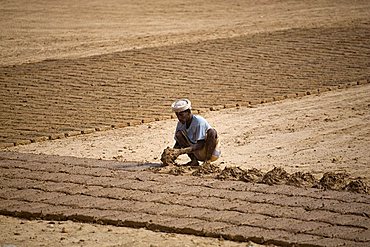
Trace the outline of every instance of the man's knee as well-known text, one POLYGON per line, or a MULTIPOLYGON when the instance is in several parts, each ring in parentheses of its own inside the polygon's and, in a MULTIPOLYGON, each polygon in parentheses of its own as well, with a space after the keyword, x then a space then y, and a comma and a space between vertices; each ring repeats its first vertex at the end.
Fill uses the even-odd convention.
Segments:
POLYGON ((190 144, 187 138, 183 132, 181 131, 177 131, 175 134, 175 139, 177 144, 182 148, 189 147, 190 145, 190 144))
POLYGON ((217 138, 217 131, 215 129, 211 128, 207 130, 207 139, 212 140, 216 140, 217 138))
POLYGON ((181 131, 177 131, 175 134, 175 138, 177 141, 182 140, 183 140, 184 137, 182 132, 181 131))

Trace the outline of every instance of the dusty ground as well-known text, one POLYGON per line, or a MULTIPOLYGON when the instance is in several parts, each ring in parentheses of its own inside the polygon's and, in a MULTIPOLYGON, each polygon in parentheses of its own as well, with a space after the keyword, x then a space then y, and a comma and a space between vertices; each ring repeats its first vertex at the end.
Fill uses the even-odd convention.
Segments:
POLYGON ((2 216, 0 216, 0 226, 2 230, 0 233, 0 247, 29 246, 108 246, 153 246, 151 247, 159 246, 226 246, 234 247, 241 246, 262 246, 254 243, 239 243, 231 241, 177 234, 155 232, 143 229, 135 229, 123 227, 103 226, 96 224, 77 223, 70 221, 41 221, 33 220, 33 221, 2 216))
POLYGON ((0 30, 2 34, 0 50, 1 54, 0 65, 8 65, 26 63, 47 59, 68 58, 76 58, 138 48, 180 43, 186 43, 270 31, 307 27, 326 27, 343 22, 350 22, 368 18, 369 8, 368 1, 364 0, 353 3, 346 1, 337 1, 333 2, 320 0, 305 2, 292 0, 284 1, 263 2, 254 0, 229 2, 225 1, 177 1, 162 0, 149 3, 141 3, 131 0, 125 1, 111 0, 102 2, 98 0, 91 1, 85 0, 77 3, 71 0, 60 2, 51 2, 18 0, 9 2, 3 2, 0 8, 2 14, 0 30))
MULTIPOLYGON (((76 81, 95 81, 91 92, 96 92, 104 86, 110 94, 116 89, 102 84, 101 79, 109 82, 120 80, 123 75, 114 73, 125 63, 116 63, 111 71, 94 60, 110 61, 117 57, 145 67, 151 62, 141 63, 148 57, 135 54, 123 55, 119 53, 103 57, 107 54, 146 47, 157 48, 149 51, 152 61, 166 53, 162 45, 178 45, 174 53, 167 54, 158 64, 173 71, 154 79, 164 79, 166 88, 179 78, 197 85, 214 74, 213 81, 227 81, 224 88, 234 93, 222 99, 220 92, 206 93, 217 102, 238 101, 247 97, 271 97, 286 82, 296 86, 300 93, 320 87, 331 87, 361 80, 367 82, 369 77, 369 46, 362 40, 368 40, 368 31, 370 6, 368 1, 349 2, 345 1, 276 1, 272 2, 240 1, 235 3, 207 1, 199 5, 191 1, 160 1, 149 4, 139 4, 128 1, 123 4, 113 1, 86 1, 75 3, 13 1, 1 3, 0 50, 2 107, 1 116, 1 141, 5 143, 11 137, 21 141, 30 122, 48 123, 40 129, 48 135, 60 133, 48 128, 52 125, 80 129, 81 124, 73 119, 74 114, 90 120, 92 126, 81 126, 85 129, 103 126, 104 120, 92 118, 92 112, 84 115, 86 102, 80 102, 80 94, 73 95, 77 90, 76 81), (236 48, 246 42, 256 44, 256 55, 249 50, 235 64, 246 66, 246 71, 236 68, 222 70, 224 63, 216 63, 218 71, 209 69, 225 55, 228 64, 241 52, 236 48), (181 58, 188 51, 193 52, 200 48, 206 51, 206 56, 197 56, 197 66, 191 68, 196 74, 192 74, 182 65, 173 65, 170 58, 175 54, 181 58), (66 83, 68 90, 52 90, 49 80, 66 83), (268 82, 266 87, 283 81, 266 96, 260 81, 268 82), (71 102, 78 102, 67 117, 61 120, 60 116, 71 102), (49 122, 45 110, 58 115, 49 122), (244 76, 251 78, 247 86, 240 84, 244 76), (45 92, 34 100, 30 95, 38 91, 45 92), (213 46, 219 54, 209 56, 213 46), (66 100, 55 95, 72 95, 66 100), (186 71, 186 76, 175 70, 179 68, 186 71), (221 53, 223 47, 230 47, 227 53, 221 53), (298 61, 293 53, 304 55, 298 61), (212 42, 219 38, 227 38, 222 42, 212 42), (55 107, 55 102, 62 103, 63 107, 55 107), (31 104, 23 102, 25 95, 31 104), (256 90, 249 90, 254 82, 256 90), (17 130, 12 132, 12 126, 17 126, 17 130), (67 60, 45 61, 62 58, 67 60), (235 77, 226 77, 231 72, 235 77), (85 58, 92 55, 99 55, 92 58, 85 58), (186 44, 197 44, 190 47, 186 44)), ((226 166, 252 167, 267 171, 276 166, 282 166, 289 172, 308 171, 319 177, 326 171, 347 172, 353 177, 370 181, 369 160, 369 98, 370 86, 364 85, 261 105, 252 108, 244 107, 203 114, 219 132, 222 139, 222 157, 216 164, 226 166)), ((130 160, 158 164, 162 149, 173 144, 172 138, 175 120, 164 120, 135 126, 11 148, 15 151, 107 159, 130 160)), ((139 230, 79 224, 68 222, 54 224, 40 221, 29 222, 1 216, 2 244, 10 243, 19 246, 39 245, 39 235, 45 245, 55 244, 58 238, 62 245, 93 245, 93 239, 100 245, 131 245, 140 238, 144 246, 148 246, 147 239, 158 239, 158 246, 175 245, 182 241, 189 246, 238 246, 234 243, 177 235, 170 235, 139 230), (68 231, 81 228, 81 234, 72 233, 64 240, 63 226, 68 231), (125 234, 126 238, 119 238, 117 234, 125 234)), ((139 70, 128 67, 129 75, 123 82, 134 81, 132 92, 136 92, 144 99, 148 97, 145 84, 153 80, 149 78, 159 73, 156 68, 139 77, 133 76, 139 70), (134 85, 138 81, 144 81, 138 92, 134 85)), ((115 118, 130 122, 128 114, 122 118, 100 111, 108 120, 107 125, 112 125, 115 118)), ((118 101, 122 96, 114 95, 113 99, 99 98, 103 108, 118 101)), ((177 93, 171 93, 161 103, 164 108, 177 93)), ((213 101, 194 100, 203 107, 212 106, 213 101)), ((130 102, 119 107, 141 110, 130 102)), ((159 96, 162 84, 157 84, 154 90, 159 96)), ((278 96, 293 92, 283 88, 278 96)), ((134 120, 146 119, 153 116, 142 115, 134 120)), ((194 56, 187 56, 185 62, 194 61, 194 56)), ((90 95, 90 103, 97 99, 90 95)), ((160 118, 168 118, 168 112, 160 118)))

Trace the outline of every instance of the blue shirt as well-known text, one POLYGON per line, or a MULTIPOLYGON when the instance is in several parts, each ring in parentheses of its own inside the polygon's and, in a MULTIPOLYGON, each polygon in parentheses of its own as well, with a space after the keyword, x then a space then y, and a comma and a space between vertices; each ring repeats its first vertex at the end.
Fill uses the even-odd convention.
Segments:
POLYGON ((201 140, 205 140, 206 136, 206 132, 211 128, 210 124, 202 117, 198 115, 193 115, 192 120, 190 125, 189 128, 186 128, 186 124, 187 123, 183 124, 179 121, 177 124, 176 131, 185 131, 186 134, 189 140, 194 144, 198 141, 201 140))

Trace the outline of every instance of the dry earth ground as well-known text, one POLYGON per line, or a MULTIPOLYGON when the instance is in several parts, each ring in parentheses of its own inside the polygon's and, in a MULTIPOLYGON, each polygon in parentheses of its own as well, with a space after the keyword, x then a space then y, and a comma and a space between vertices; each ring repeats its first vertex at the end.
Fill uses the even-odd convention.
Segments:
MULTIPOLYGON (((177 52, 168 54, 165 60, 160 60, 161 69, 152 68, 144 77, 144 82, 166 81, 165 87, 172 88, 182 78, 184 85, 189 82, 202 85, 215 72, 214 83, 231 73, 237 75, 224 84, 232 93, 222 101, 219 92, 205 91, 211 101, 195 101, 200 107, 209 108, 221 99, 223 105, 233 99, 231 106, 242 100, 246 104, 253 99, 285 95, 292 92, 286 89, 297 85, 295 90, 303 94, 307 91, 369 80, 369 1, 318 1, 306 2, 298 1, 276 1, 272 2, 238 1, 233 3, 220 1, 203 2, 199 5, 191 1, 163 1, 141 4, 134 2, 105 1, 55 2, 21 1, 3 2, 0 8, 1 54, 1 143, 20 144, 36 140, 63 137, 66 132, 71 135, 111 126, 132 121, 137 124, 146 119, 153 120, 153 116, 141 115, 132 118, 129 113, 122 118, 107 111, 99 112, 108 116, 107 122, 92 117, 98 108, 87 114, 81 114, 81 108, 99 99, 103 109, 116 103, 123 95, 107 99, 116 88, 110 86, 105 94, 103 88, 122 77, 119 72, 123 65, 139 65, 139 69, 128 67, 131 75, 144 69, 150 62, 144 62, 148 54, 163 56, 167 44, 177 52), (86 81, 95 81, 91 92, 104 92, 102 97, 90 97, 89 101, 80 101, 83 90, 74 95, 74 91, 83 86, 86 81), (237 65, 247 66, 247 71, 234 68, 217 71, 226 64, 232 64, 241 50, 235 49, 241 44, 249 48, 237 65), (192 55, 185 59, 185 65, 198 57, 197 65, 190 68, 175 63, 170 58, 184 56, 184 49, 192 55), (169 68, 180 71, 150 80, 146 79, 169 68), (279 90, 271 90, 267 96, 264 91, 278 80, 286 86, 279 90), (204 67, 210 67, 226 54, 225 61, 217 63, 216 69, 205 73, 204 67), (50 82, 67 86, 67 90, 50 89, 50 82), (117 56, 129 64, 117 62, 113 70, 107 69, 117 56), (63 110, 70 114, 62 122, 58 115, 63 110), (231 45, 226 53, 219 53, 230 40, 231 45), (193 52, 199 49, 205 51, 206 57, 193 52), (131 49, 146 48, 144 54, 131 49), (217 53, 209 58, 213 45, 217 53), (55 113, 57 117, 45 115, 45 111, 55 113), (82 125, 83 119, 91 119, 88 125, 82 125), (39 130, 32 123, 44 123, 39 130), (62 107, 54 106, 55 102, 62 103, 62 107), (38 137, 34 131, 45 133, 38 137), (268 81, 264 87, 259 84, 263 81, 268 81), (70 117, 78 115, 77 122, 70 117), (81 85, 72 82, 83 80, 81 85), (69 112, 65 105, 72 105, 69 112), (41 93, 34 98, 35 91, 41 93), (233 84, 238 81, 249 83, 233 84), (103 63, 93 63, 102 59, 103 63)), ((309 96, 301 100, 294 99, 255 108, 244 108, 205 114, 231 145, 223 145, 223 162, 234 165, 255 165, 265 170, 277 164, 287 165, 290 169, 305 169, 320 174, 325 167, 368 179, 369 125, 369 86, 327 93, 325 97, 309 96), (238 111, 254 116, 246 121, 238 111), (224 115, 225 126, 221 126, 217 120, 224 115), (281 120, 290 113, 286 121, 281 120)), ((70 139, 13 148, 20 151, 52 153, 58 151, 60 155, 88 156, 98 158, 134 159, 158 162, 159 149, 170 143, 174 119, 108 132, 82 136, 73 140, 87 149, 81 152, 80 146, 70 143, 70 139), (136 156, 144 150, 143 141, 131 135, 145 136, 149 130, 155 130, 161 135, 160 143, 150 150, 150 155, 136 156), (102 151, 99 140, 104 142, 106 149, 102 151)), ((1 227, 5 236, 0 244, 13 243, 22 246, 39 245, 39 239, 31 239, 39 233, 28 227, 20 231, 27 223, 18 225, 17 232, 10 227, 18 219, 2 218, 1 227)), ((143 238, 145 247, 146 239, 159 239, 158 246, 175 245, 183 238, 176 234, 167 242, 159 235, 143 231, 132 230, 134 236, 143 238)), ((94 234, 100 244, 108 243, 106 231, 119 232, 126 229, 98 226, 94 234)), ((123 77, 124 82, 132 82, 132 92, 143 96, 141 103, 147 99, 145 83, 136 89, 137 77, 123 77)), ((55 240, 66 233, 51 232, 42 240, 45 245, 55 244, 55 240)), ((162 110, 166 108, 176 94, 172 93, 161 100, 162 110)), ((46 222, 30 222, 42 232, 51 225, 46 222)), ((187 246, 197 246, 198 238, 193 237, 187 246)), ((121 239, 119 245, 132 244, 130 239, 121 239)), ((122 104, 136 112, 141 107, 122 104)), ((67 238, 67 245, 82 245, 72 240, 67 238)), ((81 226, 72 224, 65 223, 72 230, 81 226)), ((212 243, 228 246, 228 242, 212 243)), ((196 89, 201 94, 203 86, 196 89)), ((161 117, 169 117, 169 111, 161 117)), ((162 93, 160 89, 155 98, 162 93)))

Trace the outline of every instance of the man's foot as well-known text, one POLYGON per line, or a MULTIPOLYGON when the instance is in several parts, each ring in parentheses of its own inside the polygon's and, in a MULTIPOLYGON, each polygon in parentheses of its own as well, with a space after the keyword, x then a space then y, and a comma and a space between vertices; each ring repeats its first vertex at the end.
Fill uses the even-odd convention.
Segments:
POLYGON ((186 166, 199 166, 199 162, 196 160, 193 160, 189 161, 189 162, 184 165, 186 166))
POLYGON ((190 153, 192 150, 192 148, 190 147, 186 147, 188 148, 173 149, 174 155, 178 156, 184 154, 190 153))
POLYGON ((202 165, 203 166, 210 165, 211 163, 211 161, 209 160, 205 161, 204 161, 202 165))

